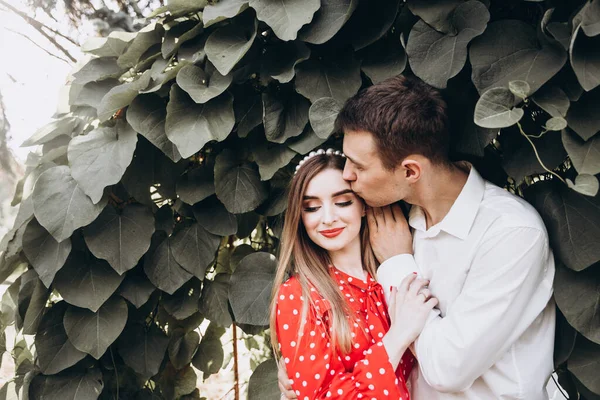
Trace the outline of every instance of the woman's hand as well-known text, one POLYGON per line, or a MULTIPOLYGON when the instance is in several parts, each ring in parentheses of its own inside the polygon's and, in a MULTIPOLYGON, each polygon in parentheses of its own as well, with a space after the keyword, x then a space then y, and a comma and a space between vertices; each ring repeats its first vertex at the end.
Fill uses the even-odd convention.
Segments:
POLYGON ((369 230, 370 242, 375 256, 380 263, 382 263, 392 257, 401 254, 412 254, 412 237, 408 223, 398 203, 393 205, 376 208, 369 207, 367 210, 367 219, 369 230))
POLYGON ((405 351, 418 336, 423 328, 428 316, 430 312, 438 303, 438 299, 432 296, 427 286, 430 281, 423 279, 419 279, 416 274, 411 274, 403 280, 398 288, 392 288, 389 306, 388 308, 391 321, 390 329, 383 339, 384 346, 385 346, 393 366, 396 367, 405 351))

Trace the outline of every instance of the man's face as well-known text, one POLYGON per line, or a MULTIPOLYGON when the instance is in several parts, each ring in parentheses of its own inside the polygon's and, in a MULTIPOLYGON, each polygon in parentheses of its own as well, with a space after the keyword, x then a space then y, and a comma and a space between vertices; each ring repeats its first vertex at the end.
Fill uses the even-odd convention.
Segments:
POLYGON ((351 188, 358 196, 362 197, 369 206, 380 207, 396 202, 405 198, 409 189, 402 172, 402 167, 391 170, 385 169, 377 153, 377 148, 371 133, 362 131, 345 131, 343 142, 343 151, 347 158, 342 177, 351 184, 351 188))

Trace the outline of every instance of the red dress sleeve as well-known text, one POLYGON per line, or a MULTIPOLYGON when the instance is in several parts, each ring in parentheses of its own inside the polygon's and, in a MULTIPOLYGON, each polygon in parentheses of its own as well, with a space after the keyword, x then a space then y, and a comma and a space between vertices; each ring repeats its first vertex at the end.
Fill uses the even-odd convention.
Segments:
POLYGON ((301 332, 299 332, 303 300, 299 283, 293 278, 281 286, 277 303, 276 328, 280 352, 293 388, 300 400, 341 398, 348 399, 380 399, 384 398, 409 400, 409 394, 401 374, 399 380, 391 364, 383 343, 378 339, 375 344, 365 347, 364 352, 365 356, 354 364, 354 368, 350 371, 345 368, 340 355, 333 347, 328 332, 329 328, 324 307, 319 310, 309 309, 306 322, 301 332))

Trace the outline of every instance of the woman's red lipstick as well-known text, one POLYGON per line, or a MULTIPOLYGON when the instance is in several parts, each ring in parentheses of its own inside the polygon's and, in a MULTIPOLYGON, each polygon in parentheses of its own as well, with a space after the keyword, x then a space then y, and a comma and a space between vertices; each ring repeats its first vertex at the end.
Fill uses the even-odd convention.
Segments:
POLYGON ((334 228, 336 229, 323 230, 319 231, 319 233, 328 238, 332 238, 337 236, 345 229, 343 228, 334 228))

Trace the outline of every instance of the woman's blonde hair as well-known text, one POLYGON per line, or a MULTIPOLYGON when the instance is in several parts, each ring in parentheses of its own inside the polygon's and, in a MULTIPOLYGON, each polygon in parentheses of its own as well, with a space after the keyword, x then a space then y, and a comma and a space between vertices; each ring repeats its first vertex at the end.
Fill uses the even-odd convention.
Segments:
MULTIPOLYGON (((343 170, 345 160, 342 156, 333 154, 318 154, 305 161, 294 176, 290 184, 279 254, 279 261, 273 287, 270 309, 270 330, 271 340, 277 359, 280 356, 276 330, 276 314, 278 294, 281 285, 290 276, 295 276, 300 284, 304 301, 300 316, 301 320, 299 335, 303 328, 309 312, 315 312, 313 298, 310 293, 312 286, 320 296, 332 306, 329 312, 332 345, 343 353, 350 353, 352 341, 350 324, 353 316, 334 279, 330 276, 329 267, 331 261, 326 250, 318 246, 310 239, 302 222, 303 198, 309 183, 316 175, 326 169, 343 170)), ((363 222, 361 229, 361 251, 363 268, 374 277, 378 265, 370 245, 367 223, 363 222)))

